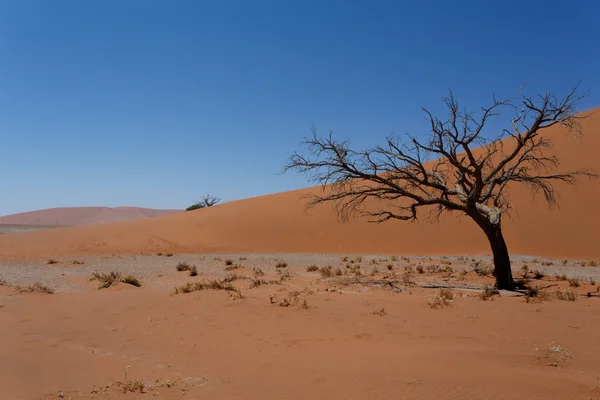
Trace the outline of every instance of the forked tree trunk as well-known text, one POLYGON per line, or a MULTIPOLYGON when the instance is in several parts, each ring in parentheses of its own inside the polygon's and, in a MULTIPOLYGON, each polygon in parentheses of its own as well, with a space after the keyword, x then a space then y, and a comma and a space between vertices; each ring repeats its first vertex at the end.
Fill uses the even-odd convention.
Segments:
POLYGON ((512 274, 510 259, 507 246, 503 237, 500 225, 496 226, 492 225, 485 231, 487 236, 492 250, 494 262, 494 276, 496 280, 496 285, 497 289, 513 290, 515 289, 515 285, 512 274))
POLYGON ((511 264, 507 246, 502 234, 500 219, 496 217, 497 223, 493 223, 485 216, 478 212, 474 212, 469 214, 485 233, 491 246, 494 262, 494 270, 495 284, 497 289, 510 290, 514 290, 516 286, 512 275, 511 264))

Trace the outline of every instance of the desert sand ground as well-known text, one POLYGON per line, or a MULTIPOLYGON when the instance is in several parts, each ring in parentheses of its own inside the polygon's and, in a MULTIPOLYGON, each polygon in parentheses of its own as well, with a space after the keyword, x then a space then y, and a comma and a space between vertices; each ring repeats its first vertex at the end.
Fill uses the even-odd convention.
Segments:
POLYGON ((511 399, 600 399, 600 345, 598 341, 600 268, 593 262, 513 256, 515 277, 525 277, 543 290, 533 299, 517 293, 499 293, 483 301, 481 287, 494 281, 485 272, 490 257, 423 257, 335 255, 169 255, 70 258, 32 261, 3 261, 0 265, 0 360, 0 386, 3 399, 178 398, 245 399, 511 399), (99 281, 89 281, 94 272, 107 273, 114 271, 139 278, 142 287, 121 283, 99 290, 99 281), (176 286, 227 278, 238 291, 210 289, 174 294, 176 286), (38 282, 49 287, 55 294, 20 292, 38 282), (197 268, 197 276, 175 269, 182 261, 197 268), (449 286, 452 299, 445 304, 444 292, 430 286, 449 286), (144 383, 143 393, 133 392, 136 382, 144 383), (574 301, 565 300, 564 294, 572 293, 574 301))

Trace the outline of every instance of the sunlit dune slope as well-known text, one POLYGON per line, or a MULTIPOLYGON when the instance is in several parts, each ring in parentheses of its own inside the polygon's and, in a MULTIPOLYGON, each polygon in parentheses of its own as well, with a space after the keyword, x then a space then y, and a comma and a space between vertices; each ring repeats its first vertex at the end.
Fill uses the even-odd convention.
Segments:
MULTIPOLYGON (((205 209, 148 219, 0 236, 0 258, 24 258, 72 257, 90 255, 134 254, 164 252, 209 253, 361 253, 410 254, 473 254, 490 253, 485 237, 469 219, 452 214, 439 223, 408 223, 397 221, 375 224, 359 221, 341 224, 328 206, 305 212, 302 194, 314 189, 305 189, 231 202, 205 209)), ((591 181, 584 178, 578 186, 557 185, 560 192, 559 209, 549 209, 541 197, 533 201, 528 188, 515 186, 511 194, 514 210, 512 217, 504 221, 505 236, 512 253, 562 258, 600 259, 598 224, 600 220, 600 180, 591 181)), ((560 127, 553 127, 549 132, 564 169, 591 168, 600 173, 600 109, 596 109, 592 117, 583 122, 584 138, 576 138, 560 127)))

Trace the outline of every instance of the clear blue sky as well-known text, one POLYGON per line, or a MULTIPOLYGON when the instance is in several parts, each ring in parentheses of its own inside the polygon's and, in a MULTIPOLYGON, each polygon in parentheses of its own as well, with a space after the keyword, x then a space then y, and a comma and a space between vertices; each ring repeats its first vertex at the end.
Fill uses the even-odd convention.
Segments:
POLYGON ((425 128, 421 105, 437 110, 450 87, 466 105, 476 107, 493 93, 514 95, 525 82, 531 91, 564 91, 579 80, 592 94, 582 105, 583 109, 600 105, 600 2, 595 0, 566 2, 552 1, 422 1, 280 0, 266 1, 32 0, 0 0, 0 215, 56 206, 104 205, 108 206, 131 205, 158 208, 183 208, 207 192, 227 201, 308 186, 303 176, 293 174, 279 175, 282 166, 314 124, 322 134, 331 129, 342 138, 350 138, 359 147, 371 145, 387 134, 407 132, 417 135, 425 128))

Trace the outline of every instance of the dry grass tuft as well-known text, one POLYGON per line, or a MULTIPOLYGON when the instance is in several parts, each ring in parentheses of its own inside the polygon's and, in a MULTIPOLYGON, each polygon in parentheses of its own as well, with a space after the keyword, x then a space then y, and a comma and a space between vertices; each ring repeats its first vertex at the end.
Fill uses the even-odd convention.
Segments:
POLYGON ((53 259, 49 259, 47 262, 48 265, 57 264, 60 262, 58 261, 53 259))
POLYGON ((36 284, 25 286, 16 286, 15 289, 18 293, 37 293, 54 294, 54 290, 47 286, 38 282, 34 283, 36 284))
POLYGON ((568 278, 567 275, 563 273, 564 274, 559 274, 555 275, 556 279, 560 281, 564 281, 569 279, 568 278))
POLYGON ((430 307, 434 309, 441 308, 447 306, 451 306, 454 296, 450 290, 446 289, 440 289, 438 293, 434 295, 429 297, 429 301, 428 302, 430 307))
POLYGON ((230 271, 243 268, 241 265, 237 264, 232 264, 234 265, 229 265, 225 267, 225 271, 230 271))
POLYGON ((73 262, 72 260, 72 265, 84 265, 85 263, 83 261, 75 260, 73 262))
POLYGON ((385 316, 387 314, 385 310, 385 308, 381 308, 381 309, 374 311, 373 312, 374 315, 385 316))
POLYGON ((279 277, 279 281, 282 282, 293 279, 293 274, 286 270, 277 270, 278 275, 279 277))
POLYGON ((197 268, 194 266, 190 268, 189 273, 190 276, 197 276, 198 274, 197 268))
POLYGON ((209 280, 202 282, 189 282, 181 286, 175 287, 173 294, 190 293, 190 292, 208 290, 224 290, 229 292, 233 292, 236 296, 236 298, 243 298, 241 291, 237 288, 224 280, 219 281, 217 280, 209 280))
POLYGON ((119 382, 118 384, 120 387, 123 393, 131 392, 135 392, 144 393, 145 385, 142 381, 138 380, 130 380, 123 383, 119 382))
POLYGON ((122 274, 118 272, 113 271, 109 273, 103 273, 93 272, 91 280, 96 280, 100 282, 99 289, 107 288, 115 284, 120 283, 125 283, 130 284, 137 287, 141 287, 142 285, 139 279, 132 275, 123 276, 122 274))
POLYGON ((414 284, 413 280, 412 279, 414 275, 413 271, 411 270, 406 270, 401 276, 400 280, 401 280, 403 284, 410 285, 414 284))
POLYGON ((494 300, 493 299, 493 295, 499 294, 499 292, 497 288, 492 285, 486 284, 484 284, 482 289, 483 289, 479 296, 481 300, 486 301, 490 299, 494 300))
POLYGON ((281 260, 277 262, 276 267, 277 268, 286 268, 288 265, 288 263, 282 260, 281 260))
POLYGON ((483 265, 479 262, 475 262, 472 266, 475 273, 480 276, 491 276, 493 273, 493 267, 489 265, 483 265))
POLYGON ((559 367, 567 362, 568 359, 572 358, 569 353, 567 353, 563 346, 551 342, 548 347, 538 359, 542 360, 548 366, 559 367))
POLYGON ((246 276, 240 275, 233 273, 234 274, 229 274, 224 277, 220 282, 225 283, 231 283, 237 280, 244 279, 248 279, 246 276))
POLYGON ((255 277, 264 276, 264 272, 258 267, 254 267, 253 269, 253 273, 255 277))

